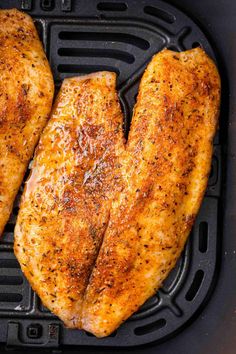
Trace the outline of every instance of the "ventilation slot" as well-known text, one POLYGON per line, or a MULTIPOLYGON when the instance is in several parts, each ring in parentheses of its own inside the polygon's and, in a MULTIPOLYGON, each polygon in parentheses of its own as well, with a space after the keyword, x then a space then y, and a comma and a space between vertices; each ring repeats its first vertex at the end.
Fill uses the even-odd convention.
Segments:
POLYGON ((20 268, 19 264, 16 259, 0 259, 0 268, 20 268))
POLYGON ((170 14, 165 11, 161 10, 161 9, 150 6, 146 6, 145 8, 144 6, 144 12, 149 15, 156 17, 170 24, 174 23, 176 19, 174 15, 170 14))
POLYGON ((134 333, 139 336, 154 332, 162 328, 166 325, 166 320, 164 319, 159 319, 159 320, 149 324, 145 326, 135 328, 134 333))
POLYGON ((116 72, 117 75, 121 74, 120 73, 118 68, 110 66, 98 65, 78 65, 60 64, 62 65, 58 65, 58 72, 63 73, 83 74, 86 74, 94 72, 103 71, 109 71, 116 72))
POLYGON ((2 295, 0 292, 0 302, 17 302, 17 303, 22 301, 23 298, 21 294, 6 293, 2 293, 2 295))
POLYGON ((130 64, 134 62, 135 60, 134 56, 124 51, 117 50, 103 49, 97 49, 67 48, 60 48, 57 53, 61 56, 82 57, 90 57, 95 58, 93 57, 106 58, 113 58, 130 64))
POLYGON ((195 275, 192 283, 185 297, 187 301, 192 301, 195 297, 198 291, 199 290, 203 280, 204 274, 205 273, 201 270, 198 270, 195 275))
POLYGON ((97 5, 97 9, 101 11, 126 11, 127 9, 127 5, 124 3, 102 2, 97 5))
POLYGON ((0 276, 0 285, 22 285, 23 281, 23 278, 19 276, 0 276))
POLYGON ((120 42, 130 44, 144 50, 149 49, 150 45, 148 41, 134 35, 127 34, 123 33, 119 33, 87 32, 67 32, 63 31, 59 33, 59 38, 62 40, 67 40, 88 41, 93 41, 97 42, 100 41, 104 43, 105 42, 120 42))
POLYGON ((208 241, 208 223, 206 222, 201 222, 199 225, 199 251, 203 253, 205 253, 207 251, 208 241))

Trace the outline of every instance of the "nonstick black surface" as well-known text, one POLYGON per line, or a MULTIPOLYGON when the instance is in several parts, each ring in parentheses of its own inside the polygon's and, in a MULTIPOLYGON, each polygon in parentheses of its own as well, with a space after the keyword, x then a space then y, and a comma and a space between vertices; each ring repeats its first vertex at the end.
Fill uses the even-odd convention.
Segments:
POLYGON ((140 77, 145 66, 153 54, 166 46, 174 50, 182 50, 189 49, 200 44, 217 62, 222 76, 223 92, 220 129, 215 140, 215 145, 212 171, 206 196, 186 249, 177 266, 166 281, 164 287, 112 336, 104 339, 98 339, 81 331, 65 329, 59 320, 45 309, 24 278, 12 252, 13 230, 19 203, 19 196, 16 202, 13 214, 4 234, 0 247, 0 342, 7 343, 7 347, 25 347, 75 348, 74 346, 83 345, 80 350, 87 353, 111 351, 103 346, 111 347, 114 354, 121 346, 123 352, 130 351, 135 346, 135 352, 147 351, 148 352, 192 354, 218 353, 235 354, 236 334, 236 267, 235 263, 236 237, 234 233, 235 213, 234 152, 236 148, 233 141, 234 126, 233 119, 233 102, 235 70, 233 66, 233 57, 235 60, 236 45, 233 40, 234 26, 233 16, 236 12, 236 5, 229 1, 218 1, 208 0, 195 2, 184 0, 164 2, 160 1, 58 1, 28 1, 0 1, 0 7, 24 7, 26 11, 34 17, 51 65, 57 88, 64 77, 101 70, 110 70, 118 73, 118 88, 125 116, 125 130, 127 135, 140 77), (169 5, 175 2, 182 12, 169 5), (227 78, 231 72, 229 86, 227 78), (229 103, 229 90, 231 94, 229 103))

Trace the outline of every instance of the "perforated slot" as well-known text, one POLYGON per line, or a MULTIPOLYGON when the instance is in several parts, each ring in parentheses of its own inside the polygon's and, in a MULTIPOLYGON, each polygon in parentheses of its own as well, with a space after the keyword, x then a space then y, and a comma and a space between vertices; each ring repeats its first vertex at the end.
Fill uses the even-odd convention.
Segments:
POLYGON ((19 276, 9 276, 4 275, 0 276, 0 285, 21 285, 23 282, 23 278, 19 276))
POLYGON ((110 42, 108 41, 114 42, 118 42, 127 43, 135 46, 139 48, 144 50, 149 49, 150 45, 148 41, 139 37, 130 34, 122 33, 116 33, 92 32, 71 32, 63 31, 59 33, 59 38, 63 40, 89 41, 95 41, 110 42))
POLYGON ((16 259, 0 259, 0 268, 16 268, 16 269, 20 268, 20 266, 16 259))
POLYGON ((159 8, 154 7, 150 6, 146 6, 145 5, 144 10, 145 13, 158 18, 170 24, 174 23, 176 19, 175 20, 175 16, 159 8))
POLYGON ((9 293, 0 293, 0 302, 8 302, 13 303, 11 302, 19 303, 21 302, 23 298, 21 294, 9 293))
POLYGON ((13 253, 12 252, 12 248, 5 248, 5 252, 1 249, 6 245, 1 243, 0 254, 0 317, 9 313, 8 311, 16 311, 19 313, 30 308, 30 297, 31 291, 29 285, 26 281, 21 271, 20 266, 13 253))
POLYGON ((157 331, 164 327, 166 324, 166 320, 164 319, 160 319, 156 321, 147 325, 140 327, 135 328, 134 333, 139 336, 147 334, 152 332, 157 331))
POLYGON ((198 270, 195 275, 192 283, 185 297, 187 301, 193 301, 193 300, 197 294, 197 293, 199 290, 203 280, 204 274, 204 272, 202 270, 198 270))
POLYGON ((127 10, 127 5, 126 3, 114 2, 100 2, 102 3, 98 3, 97 8, 98 10, 103 11, 123 11, 127 10))

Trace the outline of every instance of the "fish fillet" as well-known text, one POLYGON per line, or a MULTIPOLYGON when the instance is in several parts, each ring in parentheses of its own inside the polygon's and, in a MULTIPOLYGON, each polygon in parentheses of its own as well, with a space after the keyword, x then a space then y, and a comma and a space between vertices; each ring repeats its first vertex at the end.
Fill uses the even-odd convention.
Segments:
POLYGON ((24 14, 17 10, 0 10, 0 126, 0 162, 1 166, 0 173, 0 235, 1 235, 12 211, 13 203, 23 179, 26 169, 42 130, 46 123, 51 107, 54 91, 54 86, 51 71, 34 25, 32 20, 28 15, 24 14))
POLYGON ((204 195, 210 170, 212 153, 212 143, 217 125, 220 97, 220 79, 215 65, 202 49, 198 48, 177 54, 169 50, 164 50, 153 57, 142 78, 127 145, 122 161, 123 177, 126 186, 116 197, 112 205, 109 222, 100 251, 87 288, 83 305, 82 320, 83 328, 99 337, 107 336, 136 311, 150 297, 156 292, 175 264, 180 255, 189 234, 204 195))
POLYGON ((68 327, 80 327, 81 313, 83 296, 109 219, 110 205, 115 191, 122 188, 119 157, 123 150, 122 114, 115 87, 116 83, 116 74, 108 72, 101 72, 88 75, 64 80, 53 110, 50 120, 43 133, 36 151, 31 174, 26 184, 16 225, 14 249, 23 271, 33 288, 39 295, 45 306, 61 318, 68 327))

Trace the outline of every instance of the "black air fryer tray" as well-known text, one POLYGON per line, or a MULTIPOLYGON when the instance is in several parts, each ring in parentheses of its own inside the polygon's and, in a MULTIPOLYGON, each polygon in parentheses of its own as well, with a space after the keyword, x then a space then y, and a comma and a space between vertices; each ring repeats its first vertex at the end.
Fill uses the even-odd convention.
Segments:
MULTIPOLYGON (((8 347, 39 347, 60 348, 76 346, 92 346, 98 350, 102 347, 114 347, 131 347, 148 345, 149 351, 153 342, 156 346, 164 342, 157 350, 161 353, 173 353, 162 349, 179 337, 201 317, 209 301, 213 297, 222 263, 223 198, 222 177, 226 168, 225 157, 222 164, 222 156, 225 156, 227 115, 227 83, 221 58, 214 46, 214 41, 210 40, 201 27, 182 11, 160 0, 132 1, 47 0, 41 1, 21 0, 23 1, 0 1, 0 7, 16 7, 29 13, 34 19, 53 71, 56 87, 59 88, 63 78, 103 70, 115 71, 118 77, 117 85, 121 102, 125 116, 124 128, 127 136, 141 75, 153 55, 165 47, 178 51, 189 49, 201 45, 212 58, 217 62, 223 78, 223 92, 220 128, 214 142, 214 153, 211 173, 205 198, 188 242, 182 256, 177 265, 165 282, 163 288, 113 334, 107 338, 99 339, 83 331, 68 329, 42 305, 39 298, 32 290, 23 275, 13 253, 13 232, 21 193, 18 195, 13 212, 0 244, 0 341, 8 347)), ((193 353, 194 347, 184 347, 186 351, 175 349, 175 353, 193 353)), ((198 353, 218 353, 215 349, 208 351, 201 349, 198 353)), ((195 326, 195 331, 200 331, 202 327, 195 326)), ((215 1, 207 0, 213 7, 215 1)), ((226 354, 234 353, 226 350, 226 354)))

